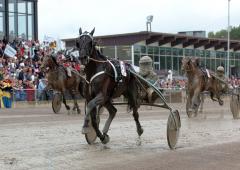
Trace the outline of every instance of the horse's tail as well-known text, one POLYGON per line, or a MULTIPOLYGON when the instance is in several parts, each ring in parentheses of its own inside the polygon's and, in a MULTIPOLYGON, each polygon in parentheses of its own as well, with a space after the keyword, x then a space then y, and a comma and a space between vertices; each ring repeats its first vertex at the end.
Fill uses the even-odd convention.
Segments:
POLYGON ((126 66, 127 72, 129 72, 130 79, 130 83, 128 88, 131 90, 128 92, 133 94, 129 94, 132 98, 131 97, 129 101, 128 99, 128 111, 130 112, 135 107, 139 108, 140 106, 140 83, 137 81, 139 81, 137 77, 136 78, 137 73, 133 66, 130 64, 126 64, 127 68, 126 66))

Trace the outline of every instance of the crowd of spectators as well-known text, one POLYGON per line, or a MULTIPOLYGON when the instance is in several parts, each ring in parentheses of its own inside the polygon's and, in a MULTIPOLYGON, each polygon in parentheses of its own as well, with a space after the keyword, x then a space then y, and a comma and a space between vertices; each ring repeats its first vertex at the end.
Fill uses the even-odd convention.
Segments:
POLYGON ((162 79, 160 82, 160 87, 164 89, 173 89, 178 90, 185 89, 187 81, 186 79, 175 79, 173 78, 172 80, 166 79, 162 79))
MULTIPOLYGON (((41 44, 37 41, 24 41, 19 39, 12 42, 8 42, 4 39, 0 41, 0 90, 4 92, 4 83, 8 82, 9 86, 14 92, 12 98, 18 101, 26 101, 43 100, 47 99, 52 96, 49 92, 45 92, 44 89, 46 87, 47 81, 45 78, 44 74, 40 68, 41 64, 41 59, 48 53, 54 49, 56 44, 52 43, 48 43, 44 42, 41 44), (7 44, 16 50, 17 54, 13 57, 7 56, 4 52, 7 44)), ((57 58, 58 62, 66 66, 66 67, 71 66, 78 70, 80 69, 79 65, 74 62, 69 62, 62 53, 59 52, 57 58)), ((3 98, 1 91, 0 93, 0 100, 2 96, 3 98)))
POLYGON ((24 100, 31 101, 35 100, 36 95, 35 94, 35 89, 37 89, 39 84, 39 80, 44 78, 44 74, 41 72, 40 67, 41 61, 41 57, 44 56, 45 49, 41 47, 38 41, 31 41, 15 40, 10 43, 5 40, 0 40, 0 83, 7 81, 11 84, 12 89, 15 91, 14 96, 18 100, 24 100), (13 57, 6 56, 4 52, 7 44, 8 44, 17 51, 16 55, 13 57))

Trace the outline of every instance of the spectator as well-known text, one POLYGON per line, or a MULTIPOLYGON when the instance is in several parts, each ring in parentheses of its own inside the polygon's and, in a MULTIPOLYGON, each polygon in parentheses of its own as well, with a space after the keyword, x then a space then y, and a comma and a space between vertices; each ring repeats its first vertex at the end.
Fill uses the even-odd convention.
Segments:
POLYGON ((5 108, 11 108, 12 106, 11 91, 12 90, 11 81, 8 79, 4 79, 6 80, 3 80, 1 85, 2 95, 2 101, 5 108))

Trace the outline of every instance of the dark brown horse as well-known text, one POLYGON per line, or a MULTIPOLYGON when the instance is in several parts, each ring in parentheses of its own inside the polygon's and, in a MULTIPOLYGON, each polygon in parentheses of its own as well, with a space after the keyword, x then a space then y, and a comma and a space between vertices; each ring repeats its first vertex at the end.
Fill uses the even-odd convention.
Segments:
POLYGON ((138 84, 134 75, 130 73, 129 69, 133 70, 132 66, 125 63, 126 72, 126 76, 119 77, 114 65, 120 62, 117 60, 108 60, 108 58, 102 55, 96 48, 96 44, 93 37, 94 29, 89 33, 87 32, 82 33, 81 27, 79 31, 80 36, 77 42, 77 46, 79 50, 79 55, 81 64, 85 65, 86 78, 89 83, 89 88, 87 91, 88 93, 86 97, 87 101, 87 105, 86 114, 82 131, 83 134, 86 134, 90 132, 89 122, 91 117, 92 125, 97 135, 103 144, 109 142, 109 137, 107 134, 111 123, 117 111, 117 109, 113 106, 112 101, 115 98, 124 95, 128 100, 129 108, 133 110, 133 116, 136 124, 137 130, 139 137, 143 132, 139 119, 138 109, 140 105, 138 99, 138 84), (96 118, 96 106, 103 106, 109 111, 109 116, 106 122, 102 132, 99 129, 98 124, 96 118))
POLYGON ((185 72, 188 79, 187 88, 187 107, 186 105, 188 117, 191 117, 193 113, 195 117, 196 115, 197 117, 197 112, 200 104, 201 102, 200 97, 200 93, 206 91, 210 92, 210 96, 213 101, 218 101, 219 105, 223 105, 223 102, 220 97, 221 97, 222 92, 219 88, 219 84, 220 82, 213 76, 214 74, 213 72, 206 70, 200 67, 199 60, 198 58, 194 58, 184 57, 182 60, 182 71, 184 71, 185 72))
POLYGON ((73 111, 77 110, 78 114, 82 113, 81 112, 77 102, 76 95, 79 91, 82 96, 83 96, 84 92, 83 91, 85 84, 84 79, 77 71, 73 70, 72 71, 71 77, 68 77, 67 73, 64 67, 56 62, 55 55, 54 57, 51 53, 50 55, 44 56, 41 67, 41 69, 43 69, 46 71, 46 75, 48 80, 48 84, 46 88, 47 90, 52 89, 61 92, 61 93, 63 97, 63 102, 68 112, 70 111, 70 107, 67 105, 65 97, 66 92, 68 91, 74 100, 74 104, 73 111))

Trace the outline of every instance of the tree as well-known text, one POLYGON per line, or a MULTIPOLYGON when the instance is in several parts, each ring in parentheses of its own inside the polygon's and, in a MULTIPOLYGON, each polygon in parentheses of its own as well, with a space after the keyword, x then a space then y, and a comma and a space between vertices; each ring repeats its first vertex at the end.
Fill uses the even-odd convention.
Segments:
MULTIPOLYGON (((227 39, 227 31, 226 29, 222 29, 222 30, 215 32, 217 33, 212 32, 212 31, 208 33, 208 38, 216 38, 227 39)), ((236 27, 232 27, 232 29, 230 31, 230 39, 233 40, 240 40, 240 25, 236 27)))

